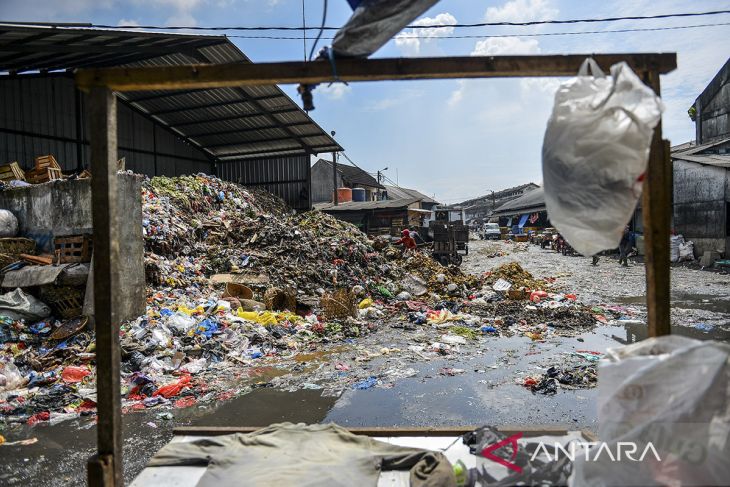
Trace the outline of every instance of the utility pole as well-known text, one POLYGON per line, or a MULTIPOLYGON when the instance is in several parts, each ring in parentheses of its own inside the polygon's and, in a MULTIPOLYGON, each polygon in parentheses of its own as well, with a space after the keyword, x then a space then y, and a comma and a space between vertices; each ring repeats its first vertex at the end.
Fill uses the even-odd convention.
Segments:
POLYGON ((333 176, 333 201, 335 206, 339 205, 338 204, 337 181, 336 155, 336 152, 333 151, 332 154, 333 176))

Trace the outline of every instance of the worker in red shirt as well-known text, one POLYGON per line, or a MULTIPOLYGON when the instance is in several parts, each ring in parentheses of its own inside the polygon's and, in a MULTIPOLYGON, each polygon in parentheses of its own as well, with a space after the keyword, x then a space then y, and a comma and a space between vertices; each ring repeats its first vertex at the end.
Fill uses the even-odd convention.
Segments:
POLYGON ((394 242, 396 245, 403 244, 402 253, 403 255, 407 251, 414 251, 417 249, 417 245, 415 239, 411 237, 408 229, 404 229, 402 232, 402 237, 398 240, 394 242))

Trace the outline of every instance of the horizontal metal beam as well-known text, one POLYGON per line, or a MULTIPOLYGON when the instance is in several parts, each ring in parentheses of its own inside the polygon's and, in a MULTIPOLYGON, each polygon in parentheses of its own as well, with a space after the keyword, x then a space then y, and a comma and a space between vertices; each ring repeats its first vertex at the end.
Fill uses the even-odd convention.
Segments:
MULTIPOLYGON (((436 58, 339 59, 336 63, 337 79, 345 82, 364 81, 418 79, 445 79, 468 78, 573 76, 587 57, 592 57, 606 71, 614 64, 625 60, 636 72, 654 72, 665 74, 676 69, 676 53, 661 53, 657 54, 605 54, 601 55, 585 54, 563 55, 497 56, 446 57, 436 58)), ((285 62, 253 64, 236 63, 212 65, 168 66, 137 68, 82 69, 75 74, 78 87, 86 91, 93 86, 105 86, 118 91, 126 91, 231 87, 294 83, 316 84, 333 81, 333 68, 328 61, 310 62, 285 62)))
POLYGON ((292 127, 308 125, 313 125, 313 122, 309 121, 300 121, 302 122, 283 123, 280 125, 270 125, 258 127, 251 127, 235 129, 231 129, 203 132, 199 133, 187 134, 190 138, 202 137, 216 135, 222 135, 255 132, 267 130, 282 129, 285 127, 292 127))
MULTIPOLYGON (((257 100, 268 100, 282 97, 281 93, 274 95, 267 95, 262 97, 252 98, 241 98, 233 100, 218 101, 204 104, 184 106, 149 112, 148 113, 153 116, 189 111, 193 110, 213 108, 244 103, 251 103, 257 100)), ((131 101, 131 103, 137 103, 137 101, 131 101)))
MULTIPOLYGON (((234 147, 242 145, 251 144, 273 142, 278 142, 290 140, 298 142, 297 138, 290 136, 277 137, 273 137, 243 140, 235 142, 220 143, 214 144, 210 144, 200 143, 207 149, 215 149, 229 147, 234 147)), ((313 137, 321 137, 323 136, 321 132, 313 134, 300 134, 299 137, 301 139, 313 137)), ((219 134, 210 134, 211 137, 219 134)))
POLYGON ((269 151, 261 151, 261 150, 246 152, 239 152, 228 154, 217 154, 216 156, 220 162, 228 162, 227 160, 236 158, 265 157, 275 157, 277 153, 284 155, 296 155, 297 153, 316 154, 324 152, 340 151, 343 149, 338 146, 330 144, 318 144, 316 145, 309 145, 305 147, 300 147, 280 148, 269 151), (258 156, 259 153, 264 153, 264 152, 270 155, 262 156, 258 156))
POLYGON ((266 115, 300 112, 302 111, 297 107, 292 107, 288 108, 267 111, 266 113, 242 114, 220 117, 209 118, 182 122, 165 122, 177 128, 185 126, 202 124, 214 122, 234 120, 259 117, 265 117, 266 115))

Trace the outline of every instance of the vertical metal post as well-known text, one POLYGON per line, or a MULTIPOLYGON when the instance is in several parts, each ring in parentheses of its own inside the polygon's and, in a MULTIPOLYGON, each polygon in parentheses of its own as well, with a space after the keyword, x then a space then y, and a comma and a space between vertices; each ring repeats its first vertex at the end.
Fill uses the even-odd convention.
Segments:
MULTIPOLYGON (((644 182, 642 200, 642 212, 644 227, 648 336, 653 337, 670 334, 670 231, 672 207, 672 170, 669 143, 662 140, 661 120, 654 131, 650 152, 646 176, 644 182)), ((659 74, 655 72, 645 72, 644 82, 660 96, 660 87, 659 74)))
POLYGON ((122 434, 120 388, 120 350, 117 294, 119 290, 119 257, 117 193, 117 115, 115 95, 106 87, 93 87, 89 98, 92 187, 92 213, 94 250, 93 257, 94 315, 96 343, 98 425, 97 430, 98 454, 89 460, 88 480, 91 487, 123 486, 122 467, 122 434))
POLYGON ((75 99, 75 123, 76 153, 77 163, 76 168, 79 173, 83 170, 83 151, 82 149, 83 145, 82 126, 83 128, 82 111, 81 94, 79 89, 74 87, 75 99))
POLYGON ((159 176, 158 169, 158 163, 157 140, 157 131, 156 129, 157 123, 153 121, 152 125, 153 147, 153 154, 154 176, 159 176))
POLYGON ((336 152, 332 152, 333 175, 333 201, 335 206, 339 205, 338 204, 337 183, 336 152))

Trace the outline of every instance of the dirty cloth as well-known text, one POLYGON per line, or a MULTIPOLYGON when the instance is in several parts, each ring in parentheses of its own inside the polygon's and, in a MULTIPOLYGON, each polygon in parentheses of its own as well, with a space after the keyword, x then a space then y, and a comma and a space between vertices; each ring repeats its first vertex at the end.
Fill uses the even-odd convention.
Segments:
POLYGON ((151 459, 149 466, 208 465, 207 471, 198 483, 198 487, 218 487, 239 486, 244 478, 246 485, 257 486, 279 485, 314 486, 376 486, 381 470, 410 470, 410 485, 419 487, 456 486, 452 465, 441 453, 420 449, 397 446, 375 440, 365 436, 355 435, 334 424, 313 425, 282 423, 272 425, 249 434, 234 434, 211 438, 203 438, 189 442, 171 443, 165 446, 151 459))
POLYGON ((2 287, 7 288, 22 288, 56 283, 57 278, 70 266, 74 266, 76 264, 63 264, 55 266, 54 265, 42 266, 29 266, 16 270, 7 272, 2 281, 2 287))
POLYGON ((5 316, 14 320, 24 319, 30 321, 37 321, 45 318, 51 315, 51 309, 44 303, 33 296, 25 293, 19 288, 13 291, 0 295, 0 316, 5 316))

